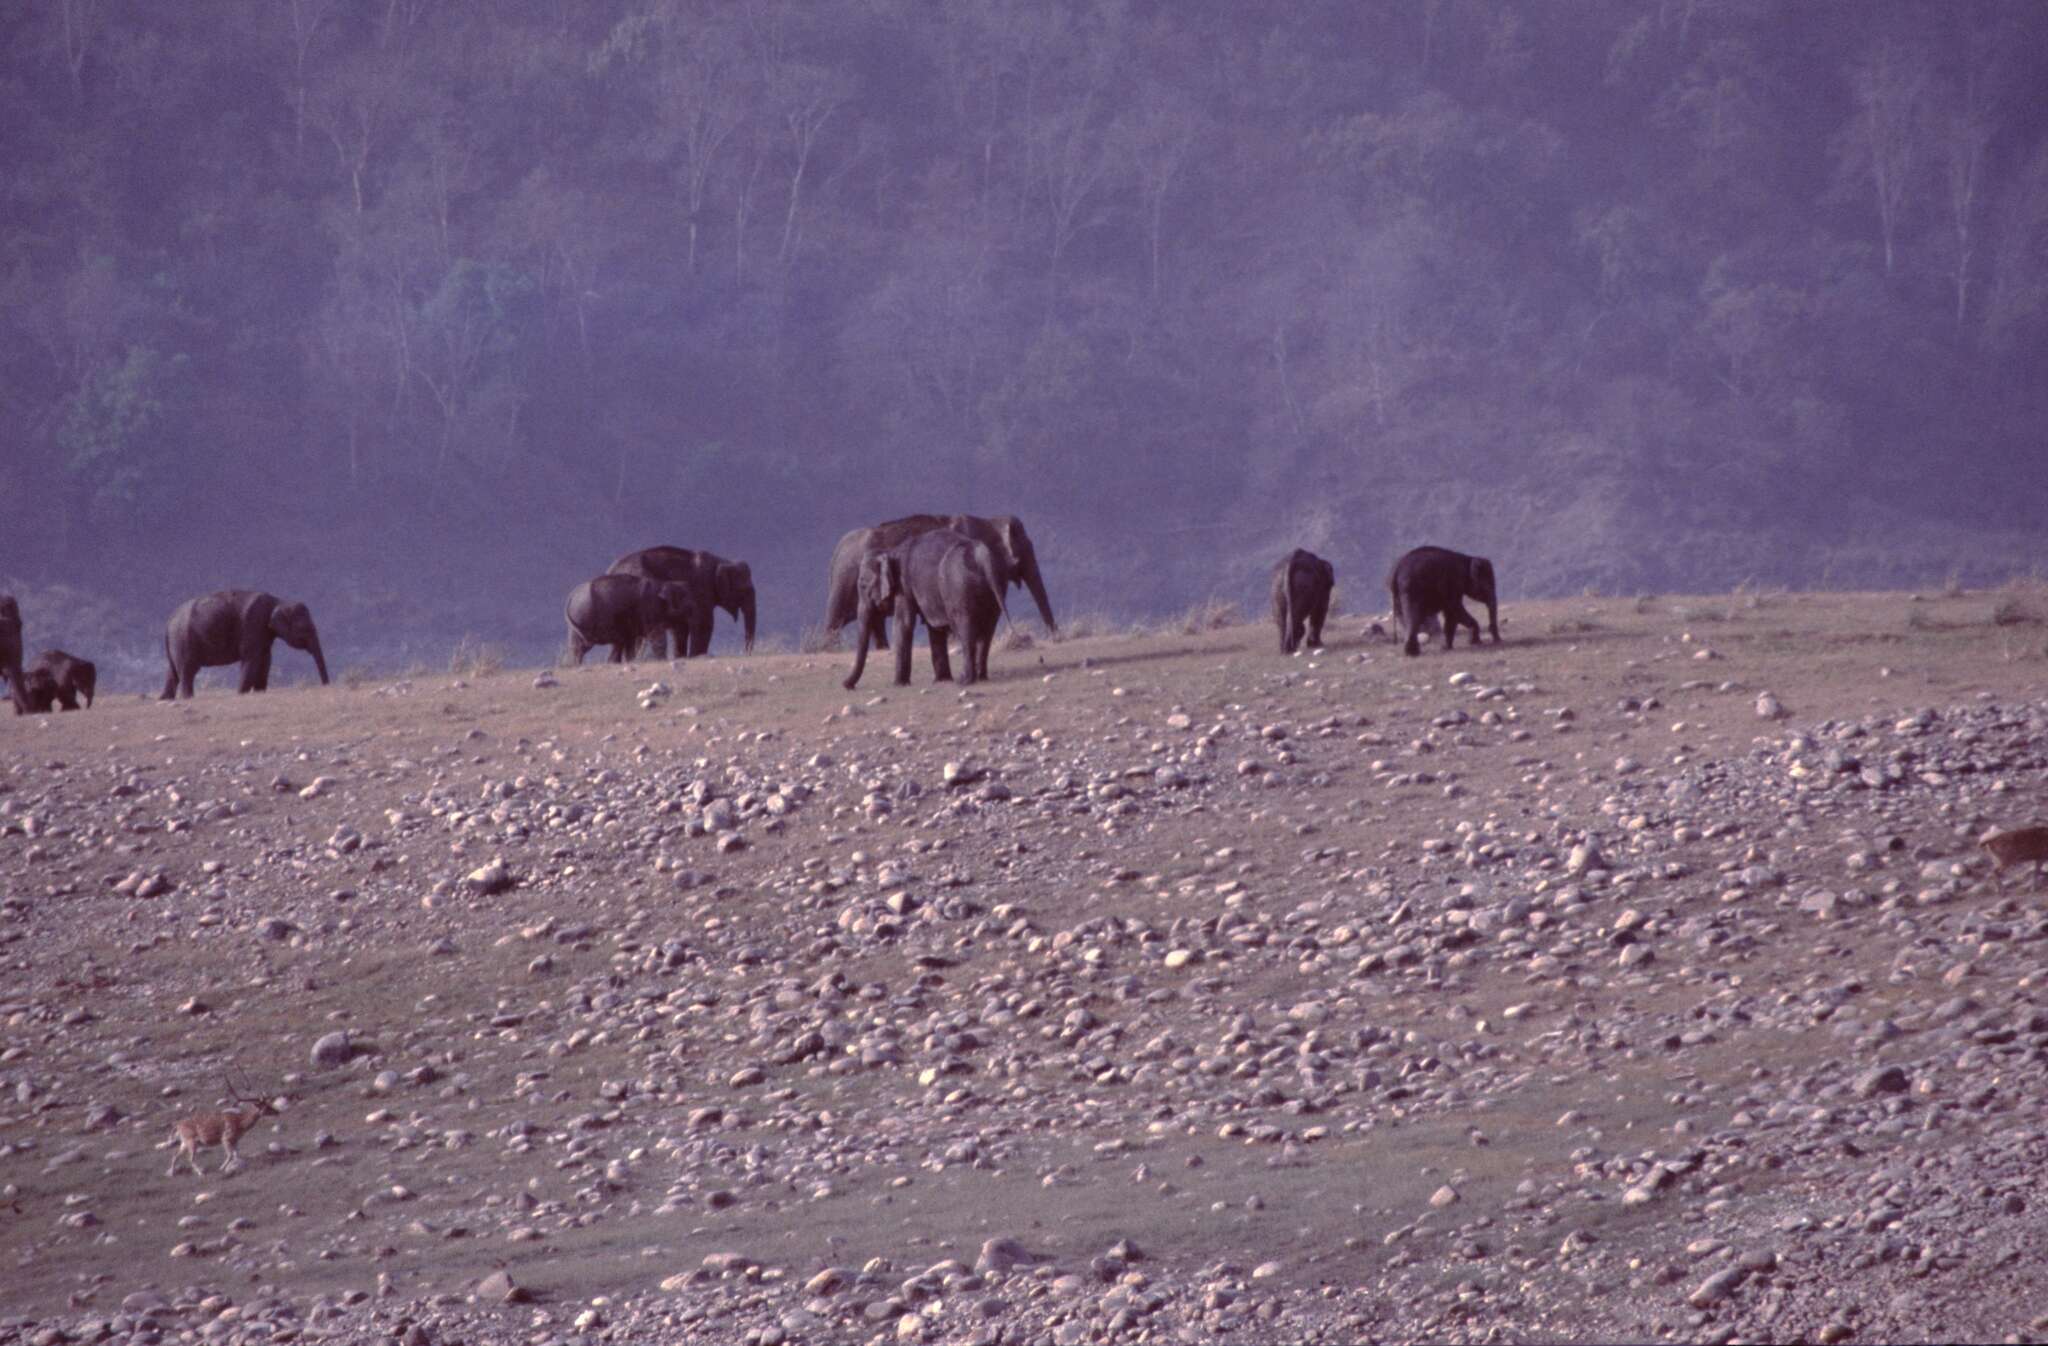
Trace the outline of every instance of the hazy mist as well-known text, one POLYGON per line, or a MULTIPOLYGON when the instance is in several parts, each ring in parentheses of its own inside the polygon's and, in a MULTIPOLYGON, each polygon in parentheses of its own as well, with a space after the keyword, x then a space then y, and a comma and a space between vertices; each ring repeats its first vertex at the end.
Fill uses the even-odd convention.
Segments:
MULTIPOLYGON (((826 558, 845 529, 916 511, 1014 513, 1028 521, 1059 615, 1158 616, 1215 595, 1256 604, 1272 560, 1302 544, 1334 561, 1345 612, 1381 611, 1391 558, 1422 541, 1493 556, 1510 620, 1517 595, 1987 581, 2048 562, 2048 8, 2034 1, 1350 0, 1248 6, 1100 0, 17 0, 0 10, 0 588, 19 595, 30 651, 54 644, 100 660, 110 690, 160 683, 163 616, 190 594, 238 585, 310 603, 334 669, 443 666, 465 634, 537 663, 561 647, 563 594, 629 549, 674 542, 752 563, 764 635, 791 644, 823 615, 826 558)), ((305 678, 307 661, 280 647, 279 678, 305 678)))

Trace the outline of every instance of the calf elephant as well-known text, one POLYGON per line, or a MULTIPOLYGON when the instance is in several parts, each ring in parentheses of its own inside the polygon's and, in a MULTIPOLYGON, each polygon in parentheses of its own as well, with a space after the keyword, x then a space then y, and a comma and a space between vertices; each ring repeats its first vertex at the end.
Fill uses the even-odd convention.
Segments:
POLYGON ((88 709, 92 703, 96 686, 96 667, 92 662, 78 658, 60 650, 52 649, 41 652, 26 667, 25 674, 31 688, 31 696, 39 702, 34 708, 38 713, 48 711, 56 704, 68 711, 80 709, 80 697, 88 709))
POLYGON ((1292 654, 1302 645, 1305 627, 1307 643, 1314 648, 1323 646, 1322 633, 1334 584, 1334 567, 1327 561, 1306 550, 1297 548, 1275 566, 1272 583, 1273 612, 1278 627, 1281 653, 1292 654))
POLYGON ((1058 631, 1031 540, 1021 521, 1013 516, 944 516, 920 514, 894 520, 869 528, 854 529, 843 536, 834 550, 828 575, 828 607, 824 628, 831 633, 857 617, 859 606, 857 583, 864 556, 871 552, 891 550, 922 533, 944 529, 987 545, 999 567, 998 590, 1005 593, 1010 586, 1021 585, 1029 589, 1047 631, 1058 631))
POLYGON ((1419 633, 1427 617, 1436 616, 1441 621, 1446 651, 1454 647, 1458 626, 1470 627, 1475 645, 1479 640, 1479 626, 1460 600, 1468 596, 1484 604, 1489 614, 1489 632, 1498 645, 1496 581, 1491 560, 1428 545, 1409 551, 1396 562, 1388 581, 1394 615, 1407 634, 1403 651, 1412 657, 1419 654, 1419 633))
MULTIPOLYGON (((657 546, 630 553, 614 562, 607 573, 618 575, 637 575, 651 580, 681 583, 689 588, 697 613, 688 630, 688 642, 676 641, 677 657, 700 657, 708 652, 715 608, 743 621, 745 650, 753 651, 756 625, 756 596, 749 566, 743 562, 730 561, 708 552, 670 546, 657 546)), ((656 657, 667 657, 667 630, 660 630, 652 638, 656 657)))
POLYGON ((688 634, 698 617, 698 608, 686 583, 652 580, 636 575, 605 574, 580 584, 570 593, 564 606, 571 656, 579 666, 587 652, 596 645, 611 645, 610 663, 623 663, 637 654, 642 642, 656 634, 672 635, 679 649, 687 648, 688 634))
POLYGON ((892 615, 895 621, 895 684, 908 686, 916 621, 922 619, 927 627, 935 680, 958 680, 963 686, 988 677, 988 659, 996 628, 1005 611, 999 564, 987 544, 946 529, 920 533, 894 549, 871 551, 863 558, 857 585, 860 635, 854 668, 843 684, 848 690, 856 686, 864 670, 869 645, 882 643, 884 618, 892 615), (960 638, 966 663, 964 675, 955 679, 948 652, 949 637, 960 638))
POLYGON ((28 713, 28 703, 23 680, 21 622, 18 605, 12 594, 0 594, 0 677, 7 681, 11 700, 18 715, 28 713))
POLYGON ((240 663, 239 694, 267 690, 273 641, 282 639, 288 646, 312 654, 321 684, 330 683, 318 632, 306 606, 260 591, 224 590, 188 600, 174 611, 166 625, 165 650, 169 667, 160 700, 192 697, 195 678, 200 668, 240 663))

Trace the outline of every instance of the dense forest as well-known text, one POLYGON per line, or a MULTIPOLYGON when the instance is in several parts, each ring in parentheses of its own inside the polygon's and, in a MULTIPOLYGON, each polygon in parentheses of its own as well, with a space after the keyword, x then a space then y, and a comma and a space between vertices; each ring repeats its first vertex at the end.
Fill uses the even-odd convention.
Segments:
POLYGON ((789 641, 822 614, 825 559, 845 528, 916 510, 1016 512, 1029 522, 1060 613, 1158 614, 1214 594, 1253 602, 1271 560, 1298 543, 1333 558, 1349 611, 1375 608, 1388 560, 1423 540, 1493 555, 1505 594, 1703 590, 1741 583, 1860 586, 1997 578, 2048 562, 2048 9, 2033 0, 1320 0, 1228 6, 1118 0, 15 0, 0 13, 0 584, 21 594, 31 643, 113 641, 142 661, 179 598, 236 583, 311 602, 337 666, 436 656, 470 631, 537 659, 559 644, 561 594, 629 548, 670 541, 752 561, 765 630, 789 641))

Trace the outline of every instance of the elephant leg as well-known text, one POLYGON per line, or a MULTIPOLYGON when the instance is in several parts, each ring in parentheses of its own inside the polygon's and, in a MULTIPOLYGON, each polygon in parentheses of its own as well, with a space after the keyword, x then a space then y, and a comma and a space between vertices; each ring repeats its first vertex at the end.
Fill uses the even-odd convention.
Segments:
POLYGON ((707 655, 712 635, 713 621, 712 611, 707 603, 704 609, 692 622, 689 633, 688 657, 700 657, 707 655))
POLYGON ((1284 595, 1276 599, 1274 609, 1280 652, 1284 654, 1291 653, 1288 637, 1291 604, 1284 595))
POLYGON ((1322 632, 1327 612, 1327 598, 1320 602, 1311 605, 1308 616, 1307 631, 1307 641, 1310 646, 1320 649, 1324 644, 1322 632))
POLYGON ((1403 648, 1405 655, 1411 657, 1419 656, 1419 629, 1422 621, 1423 609, 1420 600, 1412 595, 1404 595, 1397 605, 1401 622, 1406 629, 1406 637, 1403 648))
POLYGON ((1441 623, 1445 651, 1449 652, 1454 649, 1459 624, 1458 620, 1459 610, 1457 603, 1453 601, 1441 609, 1441 623))
POLYGON ((932 627, 928 625, 927 630, 934 681, 954 681, 954 675, 951 665, 949 648, 950 628, 932 627))
POLYGON ((167 701, 175 699, 177 695, 179 682, 179 672, 176 663, 171 663, 167 669, 167 673, 163 688, 159 699, 167 701))

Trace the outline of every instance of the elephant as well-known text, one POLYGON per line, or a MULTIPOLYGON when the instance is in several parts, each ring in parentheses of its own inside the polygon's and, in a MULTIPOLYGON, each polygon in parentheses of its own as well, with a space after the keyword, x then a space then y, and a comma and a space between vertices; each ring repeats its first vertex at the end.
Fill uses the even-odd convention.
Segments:
POLYGON ((858 582, 860 635, 854 668, 842 685, 851 690, 863 674, 870 644, 881 645, 885 617, 895 616, 895 684, 909 685, 915 625, 920 618, 926 623, 935 680, 957 680, 963 685, 987 679, 989 654, 1000 617, 1006 616, 1000 566, 991 548, 978 540, 946 529, 919 533, 891 550, 872 550, 863 557, 858 582), (966 664, 963 677, 954 678, 947 645, 953 635, 962 641, 966 664))
POLYGON ((322 686, 330 683, 322 647, 313 619, 303 603, 284 601, 267 592, 232 589, 192 598, 172 612, 164 633, 168 672, 160 699, 191 698, 200 668, 240 663, 239 694, 267 690, 273 641, 282 639, 288 646, 311 654, 322 686))
POLYGON ((0 677, 7 681, 11 700, 17 715, 29 713, 22 664, 21 620, 18 605, 12 594, 0 594, 0 677))
POLYGON ((31 667, 24 671, 23 691, 24 707, 17 713, 42 714, 51 712, 58 698, 59 690, 55 677, 46 669, 31 667))
POLYGON ((1022 522, 1013 516, 923 515, 908 516, 871 527, 854 529, 843 536, 834 550, 828 575, 828 608, 824 625, 828 635, 856 618, 859 610, 857 583, 865 554, 893 549, 917 535, 934 530, 948 530, 989 546, 999 566, 998 592, 1020 584, 1029 589, 1047 631, 1056 633, 1058 629, 1030 539, 1022 522))
POLYGON ((699 618, 699 610, 688 585, 678 582, 653 580, 637 575, 605 574, 584 582, 571 591, 564 606, 571 655, 578 666, 592 646, 611 645, 610 663, 623 663, 637 654, 642 642, 658 633, 673 635, 678 649, 687 648, 689 633, 699 618))
POLYGON ((1470 627, 1474 644, 1479 643, 1479 626, 1460 600, 1468 596, 1484 603, 1489 615, 1489 629, 1495 644, 1501 643, 1497 620, 1497 589, 1492 561, 1429 545, 1408 551, 1396 562, 1388 581, 1394 616, 1407 633, 1403 651, 1411 657, 1420 654, 1418 636, 1427 616, 1437 616, 1441 620, 1446 651, 1454 647, 1458 626, 1470 627))
POLYGON ((67 711, 78 710, 81 695, 87 709, 92 705, 96 686, 96 665, 55 648, 40 653, 27 665, 26 674, 34 697, 41 702, 34 708, 39 712, 47 712, 55 703, 67 711))
MULTIPOLYGON (((655 546, 620 557, 606 573, 617 575, 637 575, 652 580, 682 583, 689 588, 698 613, 689 626, 687 646, 680 638, 676 643, 677 657, 696 657, 708 653, 715 608, 743 621, 746 652, 753 651, 756 625, 756 598, 750 567, 744 562, 730 561, 708 552, 669 546, 655 546)), ((667 631, 662 628, 651 637, 656 657, 667 657, 667 631)))
POLYGON ((1278 626, 1281 653, 1292 654, 1302 645, 1305 625, 1308 646, 1321 648, 1323 626, 1327 617, 1335 576, 1334 567, 1327 561, 1304 549, 1297 548, 1275 566, 1272 583, 1273 613, 1278 626))

